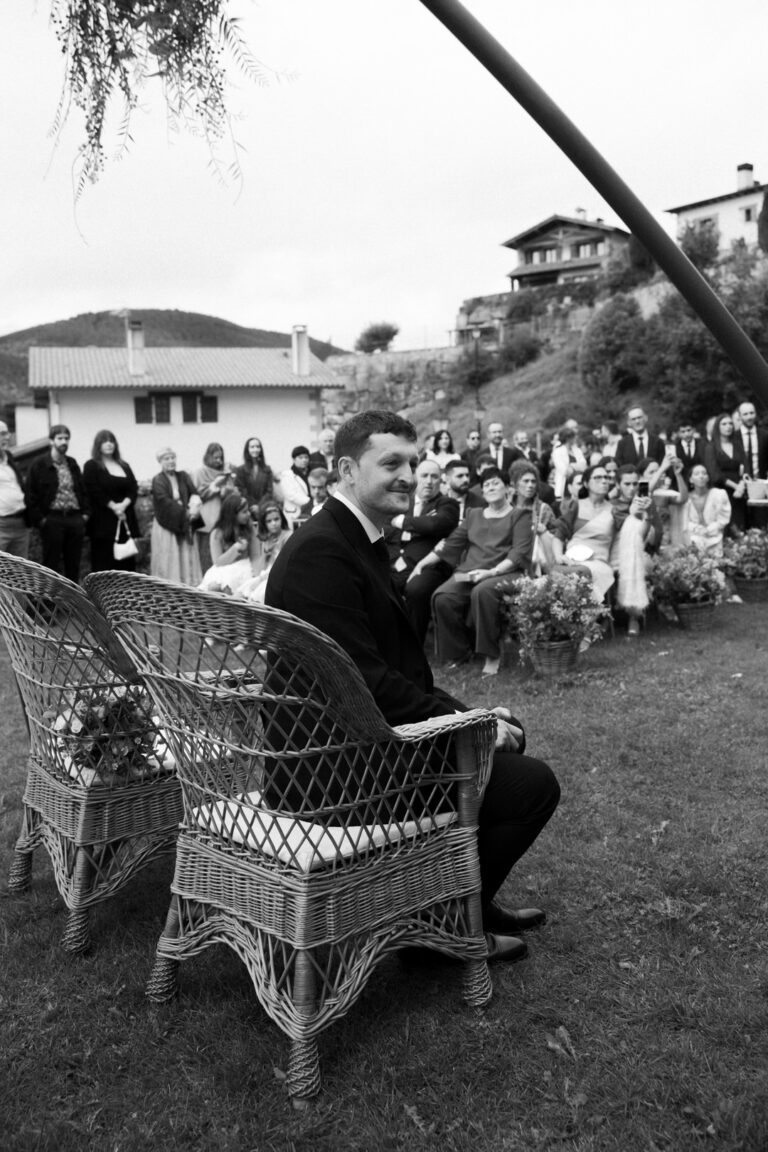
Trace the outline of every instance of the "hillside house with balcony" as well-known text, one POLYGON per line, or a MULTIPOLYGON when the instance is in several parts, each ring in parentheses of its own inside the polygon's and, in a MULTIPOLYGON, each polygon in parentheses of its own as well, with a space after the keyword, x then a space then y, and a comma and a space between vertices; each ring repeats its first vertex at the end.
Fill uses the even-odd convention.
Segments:
POLYGON ((590 222, 584 213, 574 217, 554 215, 505 241, 503 246, 515 250, 518 262, 508 275, 513 290, 546 285, 571 283, 596 278, 602 271, 609 258, 629 244, 630 234, 623 229, 606 223, 600 218, 590 222))

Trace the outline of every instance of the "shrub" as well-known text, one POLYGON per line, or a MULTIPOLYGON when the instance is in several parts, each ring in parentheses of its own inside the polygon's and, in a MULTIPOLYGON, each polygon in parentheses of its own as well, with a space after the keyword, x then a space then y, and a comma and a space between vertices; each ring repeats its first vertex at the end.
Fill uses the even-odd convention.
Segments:
POLYGON ((748 579, 762 578, 768 576, 768 532, 754 527, 737 539, 726 539, 724 546, 724 554, 722 560, 722 567, 726 573, 748 579))
POLYGON ((716 558, 703 554, 696 548, 692 546, 670 552, 655 558, 647 580, 654 600, 671 605, 712 600, 717 604, 722 598, 726 580, 716 558))
POLYGON ((604 607, 594 601, 592 581, 588 576, 578 572, 566 573, 557 572, 534 579, 526 579, 520 582, 510 594, 504 597, 507 619, 519 642, 521 659, 530 658, 535 647, 542 643, 569 640, 574 646, 585 640, 592 642, 602 637, 601 619, 605 612, 604 607))

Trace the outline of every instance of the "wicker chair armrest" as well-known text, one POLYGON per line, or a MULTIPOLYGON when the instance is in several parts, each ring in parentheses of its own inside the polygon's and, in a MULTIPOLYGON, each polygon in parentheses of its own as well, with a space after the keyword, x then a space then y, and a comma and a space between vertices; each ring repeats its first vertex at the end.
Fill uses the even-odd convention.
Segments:
POLYGON ((404 741, 434 740, 439 735, 448 733, 454 735, 457 748, 456 777, 467 782, 472 795, 480 795, 484 790, 490 774, 496 735, 496 716, 485 709, 478 708, 463 712, 458 712, 418 722, 396 726, 393 730, 404 741))
POLYGON ((488 725, 495 738, 497 716, 485 709, 477 708, 462 712, 457 712, 416 722, 394 726, 393 731, 404 740, 419 740, 434 737, 445 732, 456 732, 465 728, 478 728, 481 732, 483 726, 488 725))

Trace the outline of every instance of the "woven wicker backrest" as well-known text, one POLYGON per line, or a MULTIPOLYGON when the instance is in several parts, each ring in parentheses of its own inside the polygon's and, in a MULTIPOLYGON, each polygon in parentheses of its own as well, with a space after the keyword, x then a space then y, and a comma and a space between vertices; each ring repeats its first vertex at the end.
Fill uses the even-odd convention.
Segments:
POLYGON ((31 753, 65 783, 117 787, 143 778, 161 768, 155 757, 158 730, 151 718, 152 704, 125 652, 117 644, 105 622, 81 588, 41 565, 0 552, 0 631, 6 643, 22 700, 30 733, 31 753))
MULTIPOLYGON (((157 706, 183 787, 186 823, 198 826, 211 815, 211 833, 220 833, 222 805, 242 805, 235 818, 250 827, 249 808, 258 804, 276 813, 291 812, 311 821, 354 829, 373 824, 397 827, 397 836, 406 822, 436 815, 449 807, 449 794, 456 781, 447 736, 431 742, 416 732, 405 739, 385 722, 353 662, 331 639, 288 613, 130 573, 109 572, 90 575, 85 585, 141 672, 157 706)), ((296 829, 273 830, 269 833, 279 837, 296 829)))

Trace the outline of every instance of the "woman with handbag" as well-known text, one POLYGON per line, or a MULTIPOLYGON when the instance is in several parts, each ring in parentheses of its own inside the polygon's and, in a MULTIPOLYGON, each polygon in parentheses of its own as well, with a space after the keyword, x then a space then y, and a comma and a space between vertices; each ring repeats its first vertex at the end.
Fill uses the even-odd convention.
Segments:
POLYGON ((121 457, 116 437, 109 430, 103 429, 96 434, 90 459, 84 465, 82 477, 91 502, 91 513, 88 524, 92 571, 114 570, 135 570, 138 548, 135 542, 139 533, 135 510, 138 486, 131 468, 121 457))
POLYGON ((171 447, 164 447, 156 453, 162 470, 152 479, 152 495, 154 514, 151 536, 151 575, 194 587, 200 584, 202 574, 199 553, 193 534, 196 527, 202 523, 202 501, 188 473, 176 469, 176 453, 171 447))

